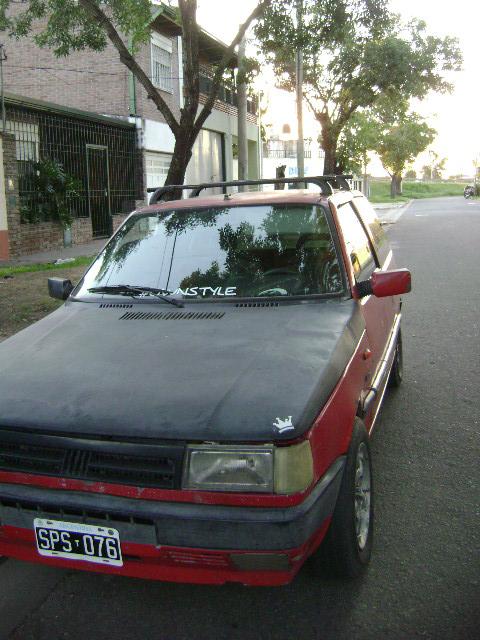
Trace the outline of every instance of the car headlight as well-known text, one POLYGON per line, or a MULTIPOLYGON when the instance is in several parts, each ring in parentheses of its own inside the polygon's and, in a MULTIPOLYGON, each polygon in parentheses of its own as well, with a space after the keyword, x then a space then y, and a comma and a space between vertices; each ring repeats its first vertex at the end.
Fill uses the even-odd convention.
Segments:
POLYGON ((188 447, 183 487, 190 489, 199 489, 215 491, 273 492, 273 446, 261 447, 200 445, 188 447))
POLYGON ((183 488, 211 491, 250 492, 264 492, 286 494, 299 492, 307 488, 313 480, 313 461, 309 442, 305 441, 297 445, 278 447, 271 445, 254 446, 232 445, 192 445, 187 447, 183 484, 183 488))

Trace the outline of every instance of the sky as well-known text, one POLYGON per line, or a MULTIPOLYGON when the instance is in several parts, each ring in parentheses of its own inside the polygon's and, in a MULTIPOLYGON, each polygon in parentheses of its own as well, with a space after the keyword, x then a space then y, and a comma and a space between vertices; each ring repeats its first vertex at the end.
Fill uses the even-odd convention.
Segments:
MULTIPOLYGON (((456 0, 455 4, 433 0, 390 0, 391 9, 406 19, 416 17, 424 19, 429 33, 438 36, 454 36, 458 38, 464 58, 463 70, 450 75, 449 80, 455 85, 451 95, 430 95, 420 104, 415 104, 415 110, 427 118, 429 125, 436 129, 439 135, 429 148, 447 159, 446 175, 464 174, 473 175, 473 163, 476 158, 480 161, 480 110, 476 101, 480 72, 480 3, 474 0, 456 0)), ((213 34, 226 42, 232 40, 240 24, 256 5, 256 0, 198 0, 198 22, 213 34)), ((286 121, 294 124, 295 112, 294 97, 274 92, 270 100, 267 119, 280 127, 286 121)), ((305 121, 305 136, 317 137, 319 131, 314 120, 306 114, 305 121)), ((428 161, 428 154, 418 157, 415 168, 419 168, 428 161)), ((369 169, 379 176, 383 169, 375 162, 369 169)), ((267 74, 263 82, 266 88, 271 86, 271 77, 267 74)))

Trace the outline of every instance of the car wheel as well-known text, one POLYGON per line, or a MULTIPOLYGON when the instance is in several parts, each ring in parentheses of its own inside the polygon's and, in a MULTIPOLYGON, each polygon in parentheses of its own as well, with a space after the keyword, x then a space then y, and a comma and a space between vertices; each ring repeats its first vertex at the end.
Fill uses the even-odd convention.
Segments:
POLYGON ((391 370, 389 375, 388 386, 393 387, 398 387, 401 385, 403 378, 403 355, 402 340, 401 329, 398 334, 395 350, 394 358, 391 370))
POLYGON ((315 573, 328 574, 344 578, 356 578, 363 572, 370 560, 373 541, 373 494, 372 467, 368 436, 363 422, 357 418, 355 423, 339 493, 328 532, 320 548, 311 558, 310 565, 315 573))

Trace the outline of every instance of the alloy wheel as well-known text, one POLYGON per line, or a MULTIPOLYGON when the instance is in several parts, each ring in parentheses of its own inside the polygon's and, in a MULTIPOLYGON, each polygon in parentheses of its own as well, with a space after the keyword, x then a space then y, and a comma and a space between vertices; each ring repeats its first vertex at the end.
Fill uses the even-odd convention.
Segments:
POLYGON ((371 500, 371 474, 369 453, 366 445, 363 441, 359 447, 357 452, 355 472, 355 527, 357 539, 357 543, 360 550, 364 550, 368 538, 370 526, 371 500))

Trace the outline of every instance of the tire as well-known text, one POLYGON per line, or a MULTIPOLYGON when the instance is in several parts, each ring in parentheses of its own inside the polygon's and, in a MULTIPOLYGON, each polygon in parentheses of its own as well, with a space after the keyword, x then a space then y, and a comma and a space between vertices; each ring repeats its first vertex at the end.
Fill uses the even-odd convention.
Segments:
POLYGON ((356 417, 338 497, 328 532, 320 548, 310 559, 310 566, 315 574, 328 575, 343 578, 357 578, 364 572, 371 558, 373 539, 373 522, 374 518, 372 468, 368 436, 363 422, 356 417))
POLYGON ((392 388, 398 388, 401 384, 403 380, 403 350, 401 330, 399 330, 397 341, 395 349, 395 353, 393 362, 388 381, 388 386, 392 388))

